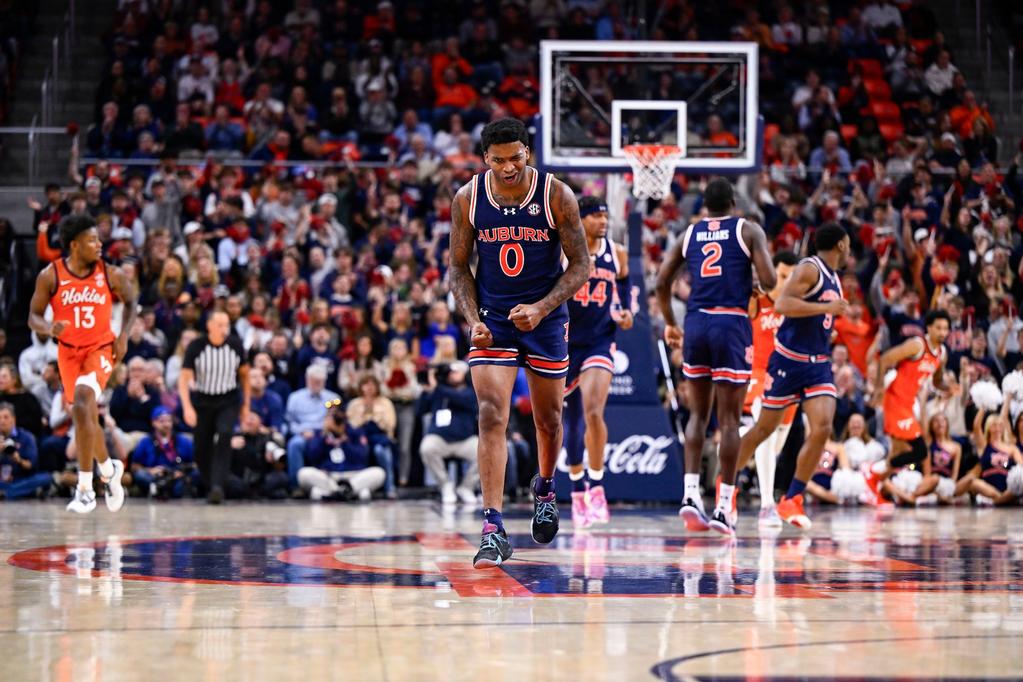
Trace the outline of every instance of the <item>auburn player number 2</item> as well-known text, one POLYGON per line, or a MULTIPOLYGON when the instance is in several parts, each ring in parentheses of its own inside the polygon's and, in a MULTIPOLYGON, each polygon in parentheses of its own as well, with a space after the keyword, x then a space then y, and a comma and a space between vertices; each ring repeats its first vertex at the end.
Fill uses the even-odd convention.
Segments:
POLYGON ((723 252, 720 244, 716 242, 709 242, 702 247, 701 251, 705 258, 702 263, 700 271, 701 277, 719 277, 722 273, 722 268, 716 264, 721 257, 723 252))

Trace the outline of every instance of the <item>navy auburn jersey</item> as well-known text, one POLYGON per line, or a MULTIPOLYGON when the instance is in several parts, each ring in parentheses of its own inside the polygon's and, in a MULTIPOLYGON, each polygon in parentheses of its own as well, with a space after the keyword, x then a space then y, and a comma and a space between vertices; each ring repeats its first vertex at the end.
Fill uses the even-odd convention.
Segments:
POLYGON ((615 336, 616 324, 612 317, 612 311, 618 304, 616 282, 620 270, 616 248, 610 239, 603 237, 595 253, 590 255, 590 273, 589 278, 568 302, 568 308, 570 320, 570 345, 590 345, 601 339, 615 336))
POLYGON ((500 206, 494 197, 489 184, 492 174, 490 170, 475 176, 471 182, 469 220, 475 230, 478 259, 475 277, 480 308, 506 317, 517 304, 533 304, 548 295, 563 272, 560 240, 549 201, 554 176, 527 166, 527 172, 531 174, 530 189, 519 206, 500 206))
POLYGON ((691 292, 687 308, 710 313, 746 313, 753 288, 751 254, 742 237, 744 219, 727 216, 701 220, 689 226, 683 238, 683 253, 691 279, 691 292))
MULTIPOLYGON (((828 313, 809 317, 786 317, 779 328, 776 337, 776 351, 789 359, 807 361, 806 356, 814 356, 825 357, 830 355, 833 316, 828 313)), ((815 285, 803 298, 809 302, 825 302, 842 299, 843 295, 839 274, 833 271, 817 256, 811 256, 800 261, 800 265, 807 263, 814 265, 818 271, 818 279, 815 285)))

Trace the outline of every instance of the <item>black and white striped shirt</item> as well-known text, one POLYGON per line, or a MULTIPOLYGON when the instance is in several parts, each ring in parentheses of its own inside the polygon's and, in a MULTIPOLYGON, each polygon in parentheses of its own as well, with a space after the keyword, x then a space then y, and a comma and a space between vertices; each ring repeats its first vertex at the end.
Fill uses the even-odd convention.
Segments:
POLYGON ((246 363, 242 343, 234 336, 229 336, 223 344, 216 346, 211 343, 205 334, 190 343, 185 352, 182 368, 194 370, 195 376, 195 389, 197 393, 210 396, 221 396, 239 389, 238 369, 246 363))

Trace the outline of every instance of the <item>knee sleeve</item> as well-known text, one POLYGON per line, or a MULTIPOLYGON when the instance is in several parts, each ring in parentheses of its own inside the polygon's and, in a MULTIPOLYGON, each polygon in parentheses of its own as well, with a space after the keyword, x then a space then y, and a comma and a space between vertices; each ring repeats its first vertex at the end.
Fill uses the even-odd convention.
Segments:
POLYGON ((585 447, 584 441, 585 429, 581 392, 577 389, 566 397, 563 413, 564 417, 564 444, 566 449, 567 461, 569 465, 579 465, 583 463, 585 447))
POLYGON ((921 436, 909 442, 911 449, 907 452, 900 454, 892 459, 892 467, 902 467, 922 463, 927 457, 927 449, 925 441, 921 436))

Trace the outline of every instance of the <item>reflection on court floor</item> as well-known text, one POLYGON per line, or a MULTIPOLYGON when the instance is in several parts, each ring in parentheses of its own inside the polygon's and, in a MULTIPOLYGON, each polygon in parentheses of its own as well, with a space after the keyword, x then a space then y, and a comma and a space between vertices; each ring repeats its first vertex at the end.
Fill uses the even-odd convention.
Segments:
POLYGON ((883 679, 986 679, 1023 677, 1023 516, 1016 510, 935 509, 898 511, 880 517, 865 509, 815 513, 814 534, 761 537, 747 519, 733 541, 684 534, 673 509, 621 511, 599 532, 573 532, 568 525, 550 547, 530 542, 525 512, 508 510, 516 556, 503 568, 477 571, 469 565, 478 536, 478 512, 408 502, 362 506, 292 505, 132 505, 119 514, 70 518, 53 505, 31 504, 0 506, 4 567, 0 572, 0 622, 11 645, 0 661, 0 679, 137 679, 146 675, 175 679, 291 679, 298 666, 308 679, 479 680, 478 656, 485 656, 491 679, 563 679, 557 671, 574 670, 593 679, 883 679))

